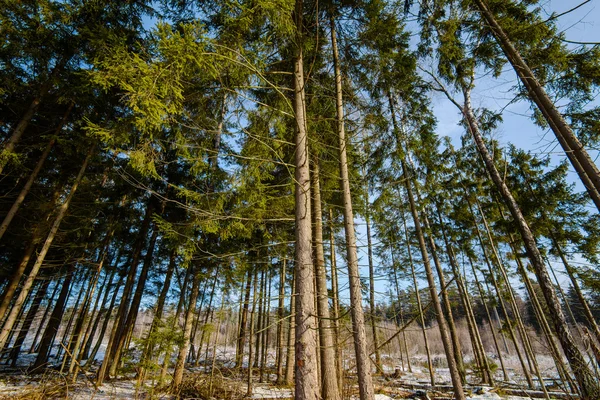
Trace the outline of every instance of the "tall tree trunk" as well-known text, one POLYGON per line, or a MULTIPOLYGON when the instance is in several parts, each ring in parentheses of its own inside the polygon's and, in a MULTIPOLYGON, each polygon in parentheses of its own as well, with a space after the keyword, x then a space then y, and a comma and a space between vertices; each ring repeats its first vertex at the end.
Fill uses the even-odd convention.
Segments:
POLYGON ((318 160, 313 161, 313 171, 312 178, 314 233, 315 255, 315 269, 317 292, 317 305, 319 320, 320 352, 321 370, 321 395, 323 399, 336 400, 340 400, 340 396, 337 378, 335 349, 332 336, 331 321, 328 296, 323 243, 322 213, 320 183, 320 173, 318 160))
MULTIPOLYGON (((447 254, 449 263, 452 269, 453 274, 457 282, 457 286, 466 314, 467 323, 472 342, 475 359, 479 358, 480 366, 482 370, 482 376, 484 371, 487 375, 487 381, 483 375, 482 377, 484 381, 493 382, 493 376, 488 362, 485 350, 471 304, 470 297, 454 255, 454 251, 447 236, 445 226, 443 222, 440 210, 440 206, 436 203, 436 212, 447 254)), ((505 380, 508 381, 508 377, 507 373, 497 340, 495 331, 488 311, 488 321, 505 380)), ((487 312, 487 305, 484 301, 483 303, 487 312)))
MULTIPOLYGON (((467 197, 467 202, 474 219, 474 226, 481 248, 486 265, 487 265, 488 273, 497 296, 500 307, 508 328, 508 332, 510 339, 513 343, 522 368, 523 373, 528 383, 529 387, 533 389, 533 380, 523 358, 521 350, 520 350, 514 330, 514 326, 510 318, 499 284, 497 280, 490 260, 485 247, 474 211, 467 197)), ((475 268, 470 257, 469 259, 476 281, 477 279, 475 268)))
POLYGON ((498 252, 496 248, 495 242, 488 224, 484 213, 478 200, 476 200, 477 206, 486 230, 486 232, 497 266, 501 273, 507 288, 509 298, 521 337, 526 351, 533 366, 534 371, 538 377, 546 398, 550 398, 543 381, 536 358, 534 353, 519 310, 516 301, 514 292, 509 282, 509 278, 503 263, 499 256, 498 252))
POLYGON ((367 189, 366 198, 367 203, 366 208, 365 218, 367 238, 367 246, 369 270, 369 297, 370 319, 375 357, 375 364, 378 372, 383 372, 381 361, 381 357, 379 349, 379 343, 376 320, 375 293, 375 288, 374 267, 372 245, 371 228, 369 212, 369 206, 368 191, 367 189))
POLYGON ((550 311, 554 325, 555 331, 580 387, 580 392, 584 398, 600 398, 600 384, 596 379, 576 345, 568 328, 567 323, 541 255, 537 247, 536 241, 519 207, 507 186, 500 175, 481 135, 476 118, 472 110, 470 99, 470 89, 465 87, 463 91, 464 95, 464 104, 463 111, 469 130, 473 137, 488 172, 510 211, 524 242, 526 250, 550 311))
POLYGON ((39 286, 27 313, 24 321, 20 329, 15 342, 10 352, 9 357, 12 367, 16 367, 18 358, 21 351, 22 345, 32 325, 41 303, 47 292, 48 287, 50 283, 50 279, 45 279, 39 286))
POLYGON ((521 55, 515 47, 506 33, 496 20, 493 14, 488 8, 484 0, 474 0, 476 5, 515 71, 523 84, 527 88, 530 98, 536 105, 548 123, 579 176, 596 206, 600 211, 600 173, 593 161, 560 112, 556 107, 521 55))
POLYGON ((83 177, 84 173, 91 158, 95 146, 92 146, 89 150, 87 155, 80 169, 66 198, 58 210, 52 226, 31 270, 22 287, 18 297, 13 304, 10 312, 5 321, 0 334, 0 348, 4 347, 9 334, 24 303, 27 296, 51 246, 72 199, 83 177))
POLYGON ((121 299, 110 335, 104 358, 100 367, 97 373, 96 382, 98 386, 102 385, 109 367, 116 352, 117 342, 124 332, 125 322, 129 305, 130 298, 135 281, 140 255, 146 241, 146 236, 150 225, 151 219, 154 209, 153 202, 149 199, 146 209, 144 218, 141 224, 131 256, 127 276, 121 299))
POLYGON ((342 356, 343 350, 340 345, 340 333, 339 310, 338 284, 336 255, 334 233, 333 212, 331 208, 329 208, 329 230, 331 274, 332 288, 332 312, 335 348, 338 385, 338 392, 342 394, 344 374, 343 370, 343 361, 342 356))
POLYGON ((284 256, 281 262, 279 287, 278 308, 277 315, 278 319, 277 326, 277 335, 276 366, 277 376, 276 383, 281 385, 283 377, 283 360, 284 338, 284 331, 283 327, 284 319, 285 282, 286 264, 287 259, 284 256))
POLYGON ((406 247, 409 259, 409 264, 412 277, 419 316, 427 359, 431 385, 435 387, 435 380, 434 369, 431 356, 429 342, 425 324, 424 312, 421 300, 420 293, 413 260, 412 253, 406 221, 403 214, 402 218, 405 236, 406 247))
POLYGON ((152 264, 152 260, 159 229, 155 227, 147 248, 146 253, 140 274, 137 279, 137 284, 125 323, 123 332, 118 338, 113 354, 113 359, 110 371, 111 376, 116 374, 118 364, 120 363, 121 355, 128 337, 132 334, 134 328, 146 283, 149 271, 152 264))
POLYGON ((183 338, 182 343, 179 348, 178 356, 173 374, 172 389, 176 394, 183 380, 184 367, 190 346, 191 333, 193 325, 193 319, 195 311, 196 302, 198 295, 201 275, 197 272, 196 272, 193 279, 192 288, 189 297, 189 304, 186 312, 183 333, 183 338))
MULTIPOLYGON (((98 338, 94 347, 90 353, 88 359, 86 363, 86 368, 90 366, 93 363, 101 345, 103 343, 104 337, 114 309, 117 297, 123 284, 126 275, 124 273, 120 275, 119 280, 116 285, 111 299, 109 307, 105 310, 104 319, 98 338)), ((113 323, 113 328, 111 331, 111 337, 112 335, 112 330, 116 329, 118 321, 116 319, 113 323)), ((110 347, 110 336, 109 338, 109 342, 106 347, 107 351, 110 347)), ((118 313, 115 317, 118 318, 118 313)), ((91 338, 90 340, 90 346, 91 344, 91 338)))
POLYGON ((13 153, 15 148, 40 105, 42 98, 50 87, 49 85, 44 85, 40 93, 34 98, 16 126, 13 130, 9 139, 0 151, 0 175, 13 153))
POLYGON ((24 273, 34 251, 41 239, 36 229, 32 239, 25 250, 25 253, 19 264, 13 273, 10 280, 7 283, 2 294, 2 299, 0 302, 0 327, 3 322, 3 318, 7 315, 6 313, 19 285, 19 283, 24 273))
MULTIPOLYGON (((437 248, 433 238, 428 218, 423 212, 423 219, 426 229, 430 232, 428 236, 429 246, 440 283, 442 298, 451 339, 457 368, 460 374, 462 383, 466 383, 466 374, 463 362, 463 356, 454 320, 451 303, 448 294, 444 272, 437 254, 437 248)), ((488 373, 486 383, 493 385, 493 377, 488 373)), ((416 194, 419 195, 418 189, 416 194)))
MULTIPOLYGON (((401 163, 405 187, 407 193, 414 226, 422 256, 423 263, 429 287, 431 299, 436 315, 441 338, 447 359, 450 374, 454 390, 454 395, 457 399, 462 400, 466 399, 463 389, 461 376, 454 355, 454 349, 448 334, 448 329, 438 295, 431 267, 419 216, 415 202, 411 183, 412 179, 408 172, 407 166, 403 155, 401 163)), ((396 136, 400 137, 400 132, 396 117, 394 100, 390 92, 388 96, 393 126, 396 136)), ((445 287, 441 287, 443 292, 445 287)))
POLYGON ((108 294, 109 290, 112 285, 115 274, 115 269, 112 269, 109 275, 105 274, 105 277, 100 287, 100 289, 96 297, 94 306, 90 315, 90 319, 85 330, 82 346, 82 350, 79 355, 77 360, 79 363, 83 360, 88 358, 89 351, 91 347, 91 342, 96 332, 101 316, 101 310, 104 306, 108 298, 108 294), (107 278, 109 282, 106 282, 107 278), (97 308, 100 307, 100 310, 97 308))
POLYGON ((32 367, 31 366, 32 371, 37 371, 46 365, 51 351, 52 343, 58 331, 59 326, 63 316, 66 302, 70 289, 74 273, 70 268, 62 285, 61 291, 58 298, 51 315, 47 326, 42 337, 39 348, 37 357, 32 367))
POLYGON ((45 148, 36 165, 30 174, 28 179, 5 217, 0 227, 0 239, 2 238, 7 229, 30 190, 34 182, 42 168, 52 148, 56 141, 56 138, 62 129, 72 109, 74 103, 71 103, 55 131, 53 136, 48 143, 45 148))
POLYGON ((248 321, 248 314, 250 297, 252 285, 252 273, 249 268, 247 275, 244 299, 241 313, 240 317, 239 332, 237 341, 236 346, 236 359, 235 368, 241 368, 243 363, 243 359, 245 344, 246 332, 248 321))
MULTIPOLYGON (((393 274, 397 298, 399 307, 400 323, 400 327, 404 326, 403 306, 400 291, 398 279, 397 272, 395 265, 394 253, 393 249, 390 249, 391 255, 392 256, 393 274)), ((403 329, 402 334, 403 338, 402 339, 405 351, 407 364, 409 373, 413 373, 412 368, 406 335, 405 329, 403 329)), ((402 345, 400 345, 400 353, 402 356, 402 345)), ((403 371, 404 369, 404 365, 402 365, 403 371)))
POLYGON ((296 295, 296 289, 295 268, 292 273, 293 274, 292 283, 291 293, 290 298, 290 313, 288 335, 287 342, 286 359, 285 376, 284 378, 286 385, 291 386, 294 381, 294 355, 295 351, 294 349, 295 327, 296 301, 295 299, 296 295))
POLYGON ((257 299, 258 273, 259 272, 255 271, 254 276, 254 281, 252 299, 252 305, 250 313, 249 338, 249 350, 247 370, 247 388, 246 397, 251 397, 253 393, 253 370, 252 361, 254 350, 255 352, 254 345, 255 324, 254 326, 255 318, 256 305, 257 299))
POLYGON ((315 294, 314 281, 314 272, 312 258, 311 199, 307 123, 306 125, 305 86, 303 63, 303 32, 304 28, 303 19, 303 0, 296 0, 295 9, 296 39, 296 52, 294 62, 294 110, 296 126, 295 145, 295 258, 296 293, 295 364, 295 400, 315 400, 319 398, 317 369, 316 348, 317 341, 316 334, 317 325, 315 315, 314 299, 315 294))
POLYGON ((405 184, 414 225, 421 252, 426 275, 430 291, 431 300, 436 314, 439 329, 447 360, 456 399, 462 400, 466 399, 463 389, 461 377, 457 367, 454 355, 454 350, 448 334, 448 330, 439 298, 436 287, 422 230, 420 221, 416 207, 406 164, 403 159, 401 161, 405 184))
POLYGON ((344 209, 344 226, 346 241, 347 260, 352 322, 359 389, 361 400, 366 400, 374 398, 374 390, 370 367, 370 360, 367 349, 367 342, 364 324, 364 314, 362 302, 360 275, 358 265, 357 245, 356 238, 351 193, 351 188, 349 178, 347 152, 347 142, 344 125, 344 116, 342 88, 342 79, 334 20, 332 15, 330 21, 336 88, 336 112, 339 143, 340 171, 344 209))

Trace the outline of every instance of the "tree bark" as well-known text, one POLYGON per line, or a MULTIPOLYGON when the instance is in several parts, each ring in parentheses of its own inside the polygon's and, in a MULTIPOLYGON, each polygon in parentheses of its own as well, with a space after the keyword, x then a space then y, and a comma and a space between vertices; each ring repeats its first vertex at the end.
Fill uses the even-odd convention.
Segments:
POLYGON ((362 298, 355 229, 348 167, 347 150, 347 142, 344 125, 344 116, 341 73, 335 28, 335 22, 332 15, 330 21, 336 88, 336 113, 339 142, 340 172, 344 210, 344 226, 346 241, 346 248, 352 322, 359 389, 361 400, 368 400, 374 398, 374 390, 370 367, 370 359, 368 354, 362 298))
POLYGON ((548 123, 579 176, 596 206, 600 211, 600 172, 587 152, 546 92, 501 26, 497 22, 493 14, 483 0, 475 0, 476 5, 487 24, 521 81, 527 89, 531 99, 536 105, 548 123))
MULTIPOLYGON (((34 182, 42 168, 50 152, 56 141, 56 138, 62 129, 68 118, 73 106, 72 102, 55 131, 53 136, 46 146, 36 165, 30 174, 28 179, 5 217, 0 227, 0 239, 2 238, 7 229, 30 190, 34 182)), ((1 312, 0 315, 4 315, 1 312)))
POLYGON ((323 241, 322 213, 320 183, 320 173, 318 160, 313 161, 313 171, 312 178, 314 233, 315 255, 315 269, 317 292, 317 305, 319 321, 320 351, 321 373, 321 395, 323 399, 334 400, 340 400, 336 369, 336 361, 335 350, 332 335, 331 319, 329 307, 329 300, 327 290, 327 280, 326 276, 323 241))
POLYGON ((184 367, 190 346, 191 333, 193 325, 193 318, 195 311, 196 301, 198 296, 200 281, 200 275, 197 271, 193 279, 192 287, 189 299, 189 305, 186 311, 183 334, 183 342, 180 346, 178 356, 173 374, 172 388, 173 392, 177 393, 183 380, 184 367))
MULTIPOLYGON (((526 250, 550 311, 557 336, 566 355, 580 388, 581 395, 585 398, 600 398, 600 384, 595 378, 581 353, 575 344, 568 327, 558 299, 533 235, 518 205, 494 164, 481 135, 476 118, 473 113, 470 101, 470 88, 463 88, 464 100, 463 114, 465 118, 470 132, 475 140, 478 150, 491 177, 497 189, 501 194, 516 224, 525 245, 526 250)), ((481 0, 477 0, 481 4, 481 0)))
POLYGON ((83 177, 84 173, 91 158, 95 146, 92 146, 89 150, 87 155, 80 169, 66 198, 63 203, 59 208, 51 228, 31 270, 22 287, 18 297, 13 304, 10 312, 5 321, 0 334, 0 348, 4 347, 9 334, 23 305, 28 294, 50 248, 62 221, 69 207, 71 201, 83 177))
POLYGON ((319 399, 316 351, 317 338, 314 300, 315 296, 314 279, 314 272, 312 258, 312 247, 310 178, 308 148, 308 135, 306 121, 306 115, 303 61, 303 32, 304 28, 303 19, 303 0, 296 0, 295 9, 295 17, 297 45, 294 63, 294 110, 296 126, 295 145, 295 254, 296 290, 295 366, 295 400, 314 400, 319 399))
POLYGON ((31 369, 33 371, 37 371, 46 365, 51 351, 51 346, 54 338, 57 332, 64 313, 64 309, 71 285, 71 282, 74 274, 72 269, 70 269, 62 285, 61 291, 55 305, 47 326, 42 337, 36 359, 31 369))

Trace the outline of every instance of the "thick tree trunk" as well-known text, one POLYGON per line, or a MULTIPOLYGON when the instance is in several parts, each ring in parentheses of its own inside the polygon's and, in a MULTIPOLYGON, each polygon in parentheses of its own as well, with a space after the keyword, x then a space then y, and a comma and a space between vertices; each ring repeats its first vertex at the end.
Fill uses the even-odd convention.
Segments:
POLYGON ((311 199, 308 145, 308 136, 306 118, 303 60, 303 15, 304 9, 302 0, 296 0, 295 11, 295 17, 297 45, 294 63, 294 110, 296 126, 295 145, 295 258, 296 293, 295 364, 295 400, 315 400, 319 398, 317 368, 316 350, 317 341, 316 332, 317 327, 314 302, 315 295, 314 280, 314 272, 312 258, 311 199))
POLYGON ((342 90, 342 81, 334 19, 331 16, 331 35, 336 86, 336 112, 339 143, 340 171, 344 209, 344 226, 346 241, 347 260, 352 322, 359 389, 361 400, 366 400, 374 398, 374 390, 370 367, 370 360, 367 349, 367 343, 361 289, 360 275, 358 265, 357 243, 356 238, 348 167, 347 150, 347 142, 344 125, 344 116, 342 90))
POLYGON ((80 169, 66 198, 58 210, 52 226, 31 270, 22 287, 18 297, 13 304, 10 312, 5 321, 0 334, 0 348, 4 347, 9 334, 24 303, 26 298, 41 267, 56 235, 63 219, 69 207, 71 201, 83 177, 84 173, 91 158, 94 147, 93 145, 90 149, 80 169))
POLYGON ((335 350, 332 335, 331 320, 327 287, 323 242, 322 212, 321 199, 319 165, 318 160, 313 161, 313 173, 312 177, 314 233, 315 255, 315 269, 317 292, 317 305, 319 321, 320 351, 321 373, 321 395, 323 399, 334 400, 340 400, 340 396, 337 379, 335 350))
POLYGON ((464 105, 463 112, 470 132, 475 140, 478 150, 491 177, 496 187, 501 194, 512 215, 523 240, 530 261, 542 290, 554 324, 555 331, 579 385, 581 395, 585 398, 600 398, 600 384, 596 379, 573 340, 553 286, 536 243, 535 238, 523 216, 517 203, 499 173, 489 153, 479 130, 478 124, 471 107, 469 88, 464 88, 464 105))

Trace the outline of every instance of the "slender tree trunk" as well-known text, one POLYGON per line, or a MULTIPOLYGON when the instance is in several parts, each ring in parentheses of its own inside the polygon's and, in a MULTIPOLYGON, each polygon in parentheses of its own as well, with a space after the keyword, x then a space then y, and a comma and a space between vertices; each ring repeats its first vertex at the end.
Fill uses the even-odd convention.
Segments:
POLYGON ((2 321, 3 317, 7 315, 6 313, 19 285, 19 283, 24 273, 34 251, 41 239, 36 232, 26 249, 24 255, 19 264, 13 273, 10 280, 5 286, 0 304, 0 321, 2 321))
MULTIPOLYGON (((550 311, 554 325, 555 331, 580 387, 580 392, 584 398, 600 398, 600 384, 595 378, 581 353, 575 344, 572 336, 568 329, 567 323, 561 308, 553 286, 536 243, 535 238, 523 216, 519 207, 495 166, 481 135, 476 119, 472 111, 470 100, 470 92, 469 88, 464 88, 464 103, 463 112, 469 129, 476 143, 478 150, 493 181, 503 198, 511 213, 524 242, 526 250, 550 311)), ((477 1, 482 4, 481 0, 477 1)))
POLYGON ((332 312, 334 335, 334 341, 336 356, 336 361, 338 385, 338 391, 341 395, 343 388, 343 383, 344 375, 342 354, 343 356, 343 350, 340 345, 340 333, 339 310, 338 284, 336 255, 334 235, 333 213, 331 208, 329 208, 329 226, 330 254, 332 289, 332 312))
MULTIPOLYGON (((463 356, 455 325, 452 309, 448 293, 444 272, 437 254, 437 248, 432 236, 431 229, 427 216, 423 214, 423 220, 426 228, 430 233, 428 236, 429 246, 440 283, 442 298, 451 339, 457 368, 461 378, 462 384, 466 383, 466 377, 465 368, 463 362, 463 356)), ((493 385, 493 377, 489 373, 486 382, 493 385)))
POLYGON ((286 359, 285 376, 284 378, 286 385, 290 386, 293 385, 294 379, 294 357, 295 349, 294 351, 295 342, 294 344, 295 332, 295 325, 296 303, 295 299, 296 295, 296 289, 295 268, 293 271, 292 285, 290 299, 290 313, 288 335, 287 342, 286 359))
POLYGON ((37 357, 32 367, 32 371, 37 371, 46 365, 50 354, 53 340, 56 335, 63 316, 66 302, 70 290, 73 273, 72 269, 67 272, 67 276, 63 282, 60 294, 55 305, 47 326, 42 337, 39 348, 37 357))
POLYGON ((91 342, 97 329, 101 315, 101 310, 98 310, 98 307, 102 308, 107 303, 109 288, 112 286, 115 273, 114 268, 108 277, 106 275, 98 293, 96 297, 94 306, 91 313, 89 321, 86 328, 82 345, 82 350, 78 357, 78 362, 88 358, 89 351, 91 347, 91 342), (109 282, 106 282, 107 278, 109 282))
POLYGON ((466 399, 463 389, 461 378, 454 357, 454 350, 450 339, 448 335, 448 330, 441 305, 438 295, 432 270, 429 262, 429 258, 422 230, 420 220, 416 208, 406 164, 403 159, 401 160, 403 173, 405 178, 405 186, 407 191, 410 207, 422 257, 429 286, 431 298, 438 322, 441 338, 443 344, 454 389, 454 395, 456 399, 462 400, 466 399))
POLYGON ((130 298, 137 273, 137 268, 139 261, 140 255, 145 243, 148 230, 150 226, 151 218, 154 209, 152 201, 148 201, 144 218, 141 224, 131 256, 131 262, 127 263, 129 266, 125 283, 121 299, 110 335, 104 358, 97 374, 96 383, 98 386, 102 385, 109 367, 113 360, 116 352, 119 336, 124 336, 124 330, 130 298))
MULTIPOLYGON (((450 374, 454 390, 454 395, 457 399, 462 400, 466 399, 463 389, 461 376, 454 356, 454 349, 448 335, 448 329, 438 295, 431 267, 419 216, 417 210, 415 202, 411 183, 412 179, 408 173, 408 169, 404 157, 401 161, 405 187, 408 196, 409 204, 418 241, 421 252, 426 275, 429 287, 431 298, 436 315, 437 320, 441 337, 447 359, 450 374)), ((394 100, 390 92, 388 93, 390 109, 394 131, 398 137, 400 133, 396 119, 394 100)), ((445 287, 441 287, 443 292, 445 287)))
POLYGON ((318 160, 313 161, 313 173, 312 178, 314 233, 315 255, 315 269, 317 292, 317 305, 319 320, 320 352, 321 370, 321 395, 323 399, 336 400, 340 400, 340 396, 337 378, 335 349, 332 336, 331 319, 329 307, 329 300, 327 290, 327 280, 326 276, 323 241, 322 213, 320 183, 320 173, 318 160))
MULTIPOLYGON (((104 339, 105 334, 112 315, 117 297, 119 292, 122 285, 125 280, 125 274, 121 274, 118 282, 115 287, 108 309, 105 310, 105 314, 103 323, 96 343, 90 354, 86 363, 86 368, 90 366, 94 362, 95 358, 104 339)), ((113 329, 111 329, 111 337, 112 335, 112 331, 117 328, 117 323, 118 313, 113 322, 113 329)), ((110 349, 111 339, 109 336, 109 342, 106 348, 107 352, 110 349)), ((91 344, 91 338, 90 341, 91 344)))
POLYGON ((250 324, 249 341, 248 339, 249 345, 248 368, 247 371, 247 390, 246 397, 251 397, 253 393, 253 376, 252 378, 253 371, 252 360, 254 351, 254 343, 255 325, 254 327, 257 296, 258 276, 256 271, 254 275, 254 282, 252 298, 252 307, 250 313, 250 324))
MULTIPOLYGON (((148 335, 151 338, 154 332, 159 325, 162 318, 167 295, 170 288, 171 281, 176 265, 176 250, 172 249, 170 254, 169 263, 162 288, 156 303, 155 311, 148 335)), ((145 380, 146 370, 144 366, 144 362, 147 362, 152 359, 152 354, 154 351, 154 344, 152 340, 148 340, 146 347, 144 348, 144 352, 141 358, 141 366, 138 381, 140 384, 145 380)))
POLYGON ((184 367, 190 346, 191 333, 193 325, 193 319, 195 311, 196 302, 198 295, 201 276, 197 271, 193 279, 192 287, 189 299, 189 305, 186 312, 183 333, 183 341, 179 348, 178 356, 173 374, 172 388, 173 392, 177 393, 183 380, 184 367))
MULTIPOLYGON (((395 262, 393 249, 390 249, 391 255, 392 256, 393 274, 397 298, 399 306, 400 322, 400 326, 403 327, 404 325, 403 307, 398 280, 397 271, 395 266, 396 264, 395 262)), ((403 340, 403 344, 405 349, 406 355, 406 359, 409 373, 413 373, 412 369, 405 330, 402 331, 403 340)), ((400 354, 402 354, 402 344, 400 347, 400 354)), ((404 365, 402 365, 403 369, 404 371, 404 365)))
POLYGON ((124 348, 127 339, 133 332, 147 279, 152 263, 153 253, 158 235, 159 231, 158 228, 155 228, 149 242, 140 274, 137 280, 137 285, 128 314, 124 325, 124 329, 117 342, 113 354, 113 359, 110 371, 111 376, 116 374, 117 367, 120 362, 122 352, 124 348))
POLYGON ((91 158, 93 150, 96 146, 92 146, 89 151, 80 169, 66 198, 58 210, 52 226, 31 270, 22 287, 18 297, 13 304, 10 312, 5 321, 0 334, 0 348, 4 347, 9 334, 24 303, 27 296, 51 246, 72 199, 83 177, 84 173, 91 158))
MULTIPOLYGON (((456 261, 453 249, 447 236, 445 226, 443 222, 440 210, 440 206, 436 203, 436 211, 440 226, 442 235, 446 249, 447 256, 454 275, 457 282, 457 286, 466 314, 467 323, 473 346, 473 350, 477 360, 479 358, 480 367, 488 374, 489 382, 493 382, 493 375, 488 362, 485 350, 474 314, 469 295, 461 273, 456 261)), ((495 346, 504 376, 504 380, 508 381, 508 376, 497 340, 495 331, 487 308, 487 304, 483 301, 487 314, 490 328, 495 346)))
POLYGON ((486 230, 487 235, 497 266, 501 273, 507 288, 509 298, 521 337, 527 354, 533 366, 533 369, 539 380, 546 398, 550 398, 543 381, 536 358, 534 353, 522 319, 521 314, 518 308, 513 290, 510 284, 509 278, 503 263, 500 259, 498 252, 496 248, 495 242, 485 216, 478 200, 476 200, 477 206, 486 230))
POLYGON ((276 366, 277 374, 276 384, 281 384, 283 377, 283 361, 284 339, 284 328, 283 330, 284 317, 285 284, 286 264, 286 258, 284 257, 281 261, 279 288, 278 308, 277 339, 276 366))
POLYGON ((38 340, 43 330, 44 325, 47 321, 48 316, 49 316, 53 301, 56 297, 56 294, 61 286, 59 279, 55 284, 52 293, 48 299, 47 304, 45 308, 44 313, 40 321, 30 348, 29 349, 28 353, 32 353, 36 351, 38 340))
POLYGON ((32 325, 41 303, 47 292, 48 287, 51 281, 46 278, 39 286, 27 313, 24 321, 20 329, 15 342, 10 352, 9 357, 12 367, 16 367, 17 361, 20 354, 22 345, 32 325))
POLYGON ((334 19, 331 16, 330 20, 336 88, 336 111, 339 142, 340 172, 344 210, 344 225, 346 240, 348 273, 353 333, 360 396, 360 400, 366 400, 374 398, 374 390, 370 367, 370 359, 368 355, 366 333, 364 323, 364 313, 362 303, 361 284, 358 263, 357 247, 350 185, 348 169, 347 150, 347 142, 344 125, 344 116, 342 90, 342 81, 334 19))
MULTIPOLYGON (((484 0, 474 0, 476 5, 505 54, 521 81, 527 89, 531 99, 536 105, 548 123, 579 176, 596 206, 600 211, 600 172, 587 152, 546 92, 505 32, 496 20, 493 14, 488 8, 484 0)), ((586 375, 585 371, 576 373, 586 375)))
POLYGON ((252 285, 252 274, 250 270, 248 270, 246 283, 244 300, 241 314, 240 319, 239 333, 237 341, 236 352, 236 368, 241 368, 243 362, 243 358, 245 345, 246 332, 248 321, 248 313, 250 297, 252 285))
MULTIPOLYGON (((471 205, 467 197, 467 202, 470 208, 471 213, 473 216, 475 229, 488 270, 489 276, 498 298, 498 301, 508 328, 508 333, 517 353, 522 369, 524 375, 530 388, 533 388, 533 380, 524 360, 515 335, 514 328, 504 301, 501 289, 497 280, 486 250, 483 241, 475 215, 471 205)), ((470 257, 469 258, 475 279, 477 279, 475 268, 470 257)))
POLYGON ((582 291, 574 271, 564 254, 561 247, 555 238, 552 236, 551 238, 568 275, 577 297, 593 333, 599 344, 600 342, 600 329, 585 297, 582 291))
POLYGON ((64 115, 63 118, 56 129, 53 136, 46 146, 36 165, 30 174, 28 179, 5 217, 0 227, 0 239, 2 238, 7 229, 30 190, 34 182, 42 168, 52 148, 56 141, 56 138, 62 129, 72 109, 74 103, 71 103, 64 115))
POLYGON ((50 87, 49 85, 43 85, 39 94, 34 98, 16 126, 13 130, 10 137, 0 152, 0 175, 13 153, 15 148, 37 110, 41 102, 42 98, 50 87))

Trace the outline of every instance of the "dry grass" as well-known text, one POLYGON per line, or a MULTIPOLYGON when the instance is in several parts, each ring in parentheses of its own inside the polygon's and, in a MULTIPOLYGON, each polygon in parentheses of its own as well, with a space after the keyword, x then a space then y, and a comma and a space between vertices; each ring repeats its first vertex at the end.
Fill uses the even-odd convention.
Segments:
POLYGON ((219 376, 215 376, 212 378, 208 375, 196 373, 186 374, 179 390, 176 394, 180 399, 197 399, 201 400, 218 399, 229 399, 234 400, 244 398, 245 393, 240 382, 219 376))

